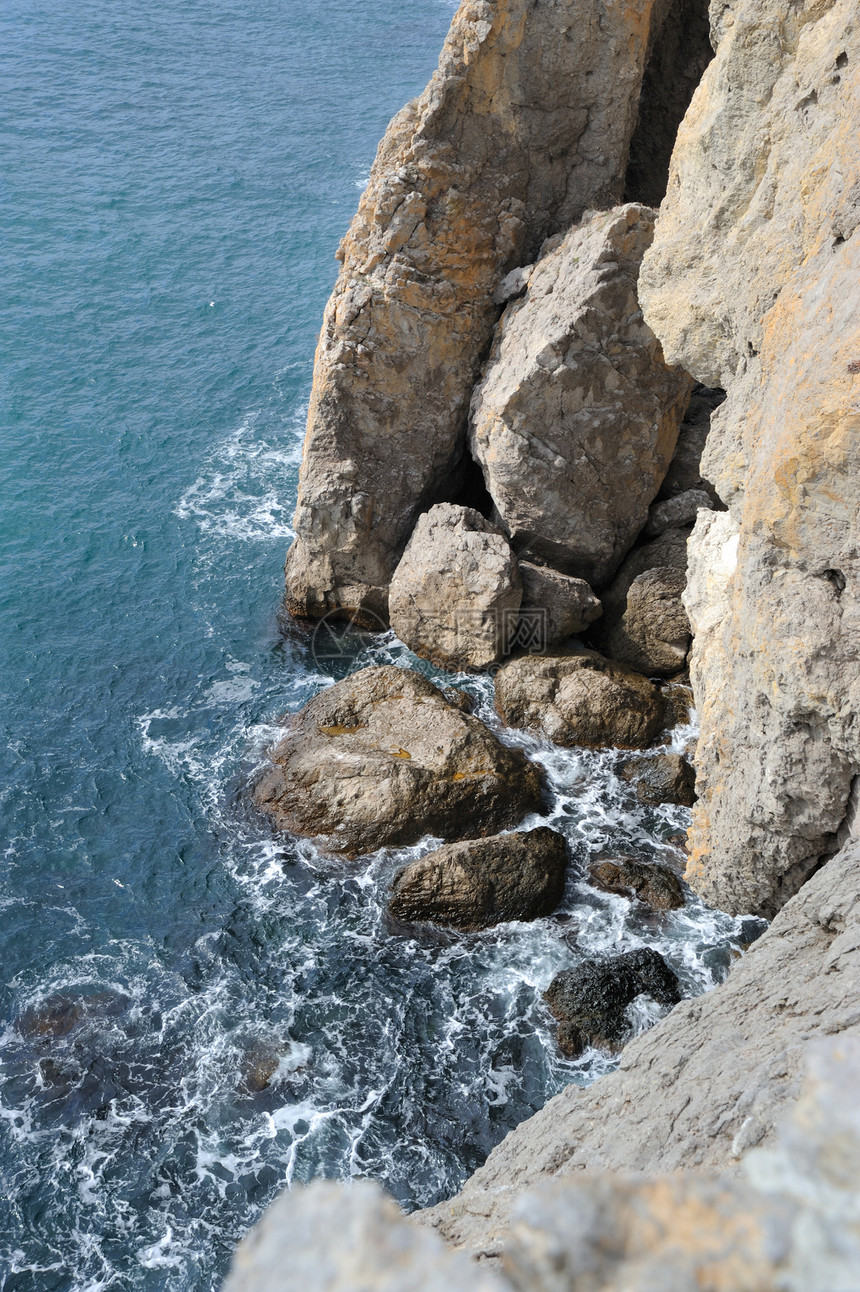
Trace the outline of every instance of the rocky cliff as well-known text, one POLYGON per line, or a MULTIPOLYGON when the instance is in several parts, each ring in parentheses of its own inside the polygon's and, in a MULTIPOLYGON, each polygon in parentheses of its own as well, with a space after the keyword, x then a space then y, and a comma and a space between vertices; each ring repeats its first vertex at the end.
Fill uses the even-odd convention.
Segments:
POLYGON ((860 765, 858 617, 858 531, 860 412, 860 18, 856 0, 813 0, 788 6, 773 0, 737 0, 711 7, 716 53, 681 128, 653 246, 645 259, 640 286, 645 313, 670 359, 729 395, 714 419, 702 469, 729 508, 728 516, 701 515, 693 538, 687 604, 695 633, 692 673, 702 728, 697 754, 698 803, 691 835, 690 883, 719 908, 774 914, 840 840, 853 812, 852 788, 860 765))

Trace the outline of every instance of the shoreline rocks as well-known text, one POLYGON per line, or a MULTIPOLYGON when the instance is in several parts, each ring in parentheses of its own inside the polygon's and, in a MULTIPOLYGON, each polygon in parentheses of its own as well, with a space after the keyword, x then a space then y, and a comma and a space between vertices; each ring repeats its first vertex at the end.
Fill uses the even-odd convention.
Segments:
POLYGON ((504 665, 495 678, 496 709, 506 725, 532 730, 563 746, 644 748, 651 744, 663 728, 665 705, 659 692, 648 679, 608 660, 592 650, 578 654, 522 657, 504 665))
POLYGON ((692 808, 696 800, 694 768, 688 759, 679 754, 665 753, 646 758, 626 759, 620 764, 619 775, 634 786, 640 802, 647 805, 673 804, 692 808))
POLYGON ((269 751, 270 766, 254 787, 254 800, 279 829, 319 839, 328 850, 352 857, 386 846, 409 845, 429 834, 444 838, 480 838, 512 827, 541 806, 540 771, 519 751, 504 746, 480 720, 452 704, 429 680, 412 671, 388 666, 363 669, 324 691, 286 721, 285 736, 269 751))
POLYGON ((654 911, 679 910, 686 903, 683 888, 675 873, 667 866, 656 863, 644 863, 632 858, 625 857, 616 859, 598 861, 589 868, 589 882, 606 892, 638 900, 654 911))
POLYGON ((552 914, 563 897, 568 856, 564 837, 546 826, 523 833, 504 834, 493 838, 449 844, 410 864, 395 877, 387 910, 395 920, 406 922, 428 922, 471 932, 511 920, 527 921, 552 914))
POLYGON ((572 969, 561 972, 553 979, 544 997, 558 1024, 558 1045, 567 1058, 576 1058, 589 1046, 614 1052, 620 1049, 632 1030, 625 1010, 640 994, 648 995, 663 1005, 676 1005, 681 999, 678 978, 660 954, 648 947, 601 959, 589 959, 572 969))

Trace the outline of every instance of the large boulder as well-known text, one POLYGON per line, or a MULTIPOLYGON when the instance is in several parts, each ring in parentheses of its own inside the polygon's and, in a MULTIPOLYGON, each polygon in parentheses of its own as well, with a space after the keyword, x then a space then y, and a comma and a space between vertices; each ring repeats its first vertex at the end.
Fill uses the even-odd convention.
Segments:
POLYGON ((546 237, 567 229, 589 207, 605 207, 620 199, 655 9, 663 20, 666 6, 647 0, 607 6, 603 1, 469 0, 458 8, 435 73, 423 94, 394 117, 383 140, 353 223, 337 254, 343 265, 327 308, 317 351, 295 525, 297 537, 286 566, 287 604, 292 613, 317 617, 343 609, 386 616, 388 583, 421 510, 453 495, 470 393, 498 316, 493 293, 508 272, 533 260, 546 237))
POLYGON ((604 647, 612 658, 648 675, 670 677, 684 669, 691 644, 691 627, 682 599, 687 580, 685 573, 668 567, 657 567, 637 576, 628 589, 625 608, 621 618, 610 626, 603 639, 604 647))
POLYGON ((670 867, 657 863, 644 863, 632 858, 623 857, 618 859, 598 861, 589 868, 589 880, 596 888, 621 896, 637 899, 652 910, 659 911, 678 909, 685 904, 683 886, 670 867))
POLYGON ((667 367, 657 340, 643 321, 636 294, 640 262, 653 237, 654 211, 634 204, 590 216, 534 267, 525 296, 509 304, 497 330, 484 377, 473 394, 470 416, 470 443, 504 527, 518 555, 530 554, 599 588, 607 584, 642 527, 671 460, 692 383, 681 370, 667 367))
POLYGON ((441 503, 420 517, 391 582, 389 605, 391 625, 398 637, 416 653, 444 668, 486 668, 504 657, 517 633, 522 586, 518 564, 505 537, 474 509, 441 503))
POLYGON ((545 649, 562 641, 568 637, 582 632, 602 615, 602 604, 584 580, 568 576, 550 568, 522 560, 519 565, 523 588, 522 615, 526 644, 531 644, 531 638, 540 649, 545 649))
POLYGON ((645 313, 671 360, 729 395, 715 415, 701 466, 730 510, 722 517, 700 511, 692 548, 687 607, 695 633, 691 670, 702 728, 696 757, 699 793, 690 838, 689 882, 712 904, 732 912, 755 911, 771 917, 845 837, 851 825, 860 756, 860 464, 856 450, 860 429, 860 36, 856 0, 785 5, 777 0, 739 0, 712 10, 717 51, 681 128, 654 246, 645 259, 639 288, 645 313))
POLYGON ((563 895, 568 856, 564 837, 546 826, 528 832, 505 834, 493 838, 452 843, 410 864, 396 875, 387 909, 396 920, 429 922, 471 931, 514 920, 532 920, 553 913, 563 895))
POLYGON ((552 981, 544 996, 551 1012, 558 1022, 558 1042, 563 1054, 575 1059, 588 1045, 616 1052, 631 1035, 632 1029, 626 1013, 627 1008, 639 995, 646 994, 662 1005, 675 1005, 682 999, 677 976, 659 953, 649 948, 642 948, 609 958, 587 959, 573 969, 562 971, 552 981))
POLYGON ((390 666, 364 669, 324 691, 286 721, 286 735, 269 751, 270 764, 255 786, 254 798, 280 829, 321 839, 326 848, 352 857, 384 846, 413 844, 426 834, 448 839, 484 837, 512 827, 541 804, 539 770, 518 751, 504 746, 479 720, 453 704, 427 679, 414 672, 390 666))
POLYGON ((646 748, 662 730, 665 712, 664 701, 656 688, 644 677, 604 659, 594 651, 579 654, 548 656, 526 656, 511 661, 498 672, 495 684, 496 707, 504 723, 536 732, 563 746, 646 748))

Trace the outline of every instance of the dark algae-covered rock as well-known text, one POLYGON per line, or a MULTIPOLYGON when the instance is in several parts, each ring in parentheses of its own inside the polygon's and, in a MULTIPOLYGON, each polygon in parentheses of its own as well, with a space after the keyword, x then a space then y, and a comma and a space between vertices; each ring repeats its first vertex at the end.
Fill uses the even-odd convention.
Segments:
POLYGON ((510 920, 530 920, 551 914, 562 899, 568 851, 563 836, 545 826, 527 832, 501 835, 494 838, 448 844, 404 868, 395 878, 388 910, 396 920, 430 922, 469 931, 485 928, 510 920))
POLYGON ((659 953, 649 948, 643 948, 610 958, 588 959, 576 967, 557 974, 545 994, 545 999, 558 1024, 558 1046, 567 1057, 576 1057, 589 1045, 612 1051, 620 1050, 630 1033, 630 1025, 625 1013, 627 1007, 641 994, 649 995, 663 1005, 676 1005, 681 998, 678 980, 674 972, 659 953))
POLYGON ((690 807, 696 802, 695 783, 695 771, 691 763, 680 754, 658 754, 652 757, 630 758, 623 761, 619 769, 621 777, 634 785, 640 802, 649 805, 672 804, 690 807))
POLYGON ((658 863, 644 863, 631 858, 598 861, 589 870, 589 881, 602 890, 630 898, 636 898, 654 910, 670 910, 682 907, 685 902, 683 887, 679 879, 671 869, 658 863))
POLYGON ((270 765, 255 786, 254 799, 280 829, 322 839, 327 849, 353 857, 387 845, 409 845, 430 833, 444 839, 484 837, 512 827, 541 805, 539 769, 519 751, 504 746, 479 719, 461 710, 424 676, 409 670, 389 666, 364 669, 322 692, 286 721, 285 736, 269 751, 270 765))

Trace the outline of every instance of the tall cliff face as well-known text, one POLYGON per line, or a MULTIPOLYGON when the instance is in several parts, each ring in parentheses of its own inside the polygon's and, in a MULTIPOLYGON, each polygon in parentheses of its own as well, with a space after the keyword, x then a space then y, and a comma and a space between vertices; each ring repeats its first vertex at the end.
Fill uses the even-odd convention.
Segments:
POLYGON ((317 355, 296 518, 297 537, 286 566, 288 607, 298 616, 360 610, 386 617, 388 583, 419 513, 452 493, 461 456, 469 396, 498 315, 491 296, 503 273, 533 258, 546 236, 568 228, 586 208, 607 206, 621 197, 656 0, 607 4, 593 0, 465 0, 455 17, 436 72, 424 93, 393 120, 379 150, 359 211, 338 253, 343 267, 325 314, 317 355))
POLYGON ((688 878, 709 901, 724 909, 774 915, 848 828, 860 758, 860 239, 860 12, 856 0, 807 0, 787 6, 778 0, 722 0, 710 9, 717 54, 693 100, 679 136, 655 241, 643 265, 640 291, 647 320, 662 342, 669 362, 679 363, 705 384, 726 386, 729 398, 715 416, 702 468, 730 509, 728 516, 702 513, 690 544, 691 578, 686 601, 696 635, 692 671, 702 728, 697 757, 697 790, 688 878))

